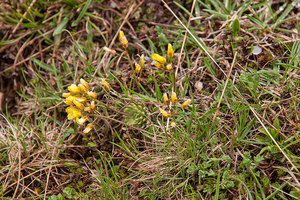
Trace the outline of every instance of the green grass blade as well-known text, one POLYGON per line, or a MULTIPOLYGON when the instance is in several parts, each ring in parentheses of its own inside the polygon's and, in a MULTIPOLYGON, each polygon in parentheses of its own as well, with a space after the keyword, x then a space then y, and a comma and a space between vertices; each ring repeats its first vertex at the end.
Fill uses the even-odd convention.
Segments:
POLYGON ((214 68, 213 68, 205 57, 203 57, 204 62, 209 72, 215 77, 217 77, 217 75, 214 68))
MULTIPOLYGON (((272 28, 274 29, 275 28, 280 24, 284 22, 286 20, 284 20, 286 17, 294 7, 297 3, 297 1, 294 1, 290 4, 289 4, 285 11, 281 14, 281 15, 271 27, 272 28)), ((286 4, 288 3, 287 1, 286 4)))
POLYGON ((63 30, 66 26, 66 25, 72 17, 74 15, 70 14, 69 15, 65 17, 57 27, 53 33, 53 37, 54 36, 61 34, 63 30))
POLYGON ((74 21, 73 22, 71 26, 73 27, 78 25, 78 23, 82 18, 85 14, 85 13, 87 10, 91 2, 91 0, 87 0, 87 2, 85 2, 85 4, 82 10, 81 10, 79 15, 77 19, 74 21))
POLYGON ((45 64, 47 63, 44 63, 34 58, 32 58, 32 61, 42 68, 43 69, 47 71, 55 73, 60 73, 58 74, 65 75, 61 72, 59 71, 54 67, 50 67, 52 66, 45 64))

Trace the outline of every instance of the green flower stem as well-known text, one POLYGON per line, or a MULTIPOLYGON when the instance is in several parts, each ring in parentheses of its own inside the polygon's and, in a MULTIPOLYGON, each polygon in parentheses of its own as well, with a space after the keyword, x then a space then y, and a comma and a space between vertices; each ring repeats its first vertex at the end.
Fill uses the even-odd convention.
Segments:
MULTIPOLYGON (((175 71, 176 70, 172 69, 173 78, 172 83, 173 81, 172 85, 173 83, 173 90, 176 94, 176 86, 175 75, 175 71)), ((175 126, 173 129, 174 131, 174 135, 176 135, 177 131, 175 126)), ((176 106, 177 105, 173 104, 173 111, 176 111, 176 106)), ((175 117, 173 114, 172 118, 173 116, 173 120, 175 123, 175 117)))
POLYGON ((134 71, 134 67, 128 52, 126 48, 125 50, 127 54, 127 57, 132 70, 133 71, 134 71))
MULTIPOLYGON (((140 91, 141 91, 140 86, 139 88, 137 77, 135 73, 135 69, 131 60, 129 53, 128 52, 126 48, 125 50, 127 54, 127 57, 132 70, 133 76, 133 78, 139 90, 140 91)), ((130 89, 131 87, 131 82, 129 87, 130 89)))

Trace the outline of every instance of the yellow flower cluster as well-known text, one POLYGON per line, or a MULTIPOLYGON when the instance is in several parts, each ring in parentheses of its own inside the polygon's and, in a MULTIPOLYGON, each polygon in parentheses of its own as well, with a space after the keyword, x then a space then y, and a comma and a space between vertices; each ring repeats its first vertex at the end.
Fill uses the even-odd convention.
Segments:
MULTIPOLYGON (((164 69, 165 65, 165 64, 167 61, 165 57, 161 56, 158 54, 153 54, 152 57, 155 61, 154 60, 151 64, 158 68, 159 69, 164 69)), ((174 51, 171 44, 169 42, 168 47, 167 56, 168 58, 172 58, 174 55, 174 51)), ((173 69, 172 67, 172 63, 168 63, 166 66, 167 71, 168 70, 172 70, 173 69)))
MULTIPOLYGON (((169 99, 167 93, 164 93, 163 96, 163 101, 165 105, 169 105, 171 101, 174 105, 178 102, 177 96, 175 92, 172 92, 171 99, 169 99)), ((170 118, 171 117, 171 113, 164 110, 160 108, 160 111, 163 116, 167 118, 170 118)))
MULTIPOLYGON (((177 105, 178 101, 177 96, 175 92, 172 92, 171 99, 169 99, 167 93, 164 93, 163 96, 163 103, 168 106, 170 105, 170 102, 175 105, 176 103, 177 105)), ((172 115, 171 112, 163 110, 164 109, 159 108, 159 109, 161 113, 165 118, 169 118, 173 116, 172 115)), ((181 108, 184 109, 188 106, 191 101, 191 99, 189 99, 185 101, 181 104, 181 108)), ((171 125, 174 129, 176 127, 176 123, 173 121, 172 121, 171 125)))
MULTIPOLYGON (((178 101, 177 96, 175 92, 172 92, 171 99, 172 104, 174 104, 175 105, 178 101)), ((169 101, 167 93, 164 93, 163 96, 163 100, 165 105, 169 105, 170 103, 170 99, 169 101)))
POLYGON ((135 69, 136 73, 140 73, 141 69, 144 68, 145 63, 144 54, 140 55, 142 56, 138 55, 140 58, 140 60, 138 64, 136 62, 135 66, 136 68, 135 69))
MULTIPOLYGON (((172 92, 171 98, 171 102, 174 104, 176 104, 178 101, 177 96, 175 92, 172 92)), ((163 101, 165 105, 169 105, 170 103, 170 99, 169 101, 167 93, 164 93, 163 96, 163 101)), ((181 104, 181 108, 184 109, 188 106, 191 101, 191 99, 188 99, 181 104)))
MULTIPOLYGON (((87 112, 93 112, 95 109, 95 103, 94 99, 96 99, 97 95, 97 94, 91 91, 89 91, 90 87, 89 83, 87 83, 84 79, 80 79, 80 84, 77 85, 73 84, 72 85, 68 87, 69 93, 63 93, 63 95, 62 96, 66 98, 64 102, 66 102, 64 103, 70 106, 66 108, 66 112, 68 113, 68 116, 67 116, 69 120, 74 119, 76 119, 76 122, 80 125, 81 125, 88 121, 88 117, 86 115, 87 112)), ((86 126, 86 127, 83 132, 87 133, 94 127, 91 123, 86 126)))

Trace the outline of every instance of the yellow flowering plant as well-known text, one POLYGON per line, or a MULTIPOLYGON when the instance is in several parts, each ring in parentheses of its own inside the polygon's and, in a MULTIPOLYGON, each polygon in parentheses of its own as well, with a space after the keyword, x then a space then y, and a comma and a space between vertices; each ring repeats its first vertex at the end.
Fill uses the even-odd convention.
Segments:
MULTIPOLYGON (((64 102, 65 104, 69 105, 66 109, 68 116, 67 115, 68 120, 70 120, 75 119, 78 124, 82 125, 89 120, 87 114, 93 112, 95 109, 95 99, 97 98, 97 94, 95 92, 89 91, 91 87, 90 87, 89 83, 84 80, 85 79, 80 79, 80 84, 76 85, 77 84, 72 84, 68 87, 69 93, 63 93, 63 95, 62 96, 66 98, 64 102)), ((84 132, 87 133, 92 129, 90 124, 89 128, 87 127, 84 132)))
MULTIPOLYGON (((116 51, 107 47, 103 47, 103 50, 114 56, 124 56, 129 63, 132 69, 132 73, 133 79, 138 87, 140 83, 136 82, 145 74, 149 76, 152 72, 149 68, 150 64, 160 70, 159 72, 167 73, 172 81, 170 86, 171 90, 163 93, 162 97, 163 101, 159 104, 155 106, 160 110, 158 112, 162 117, 167 120, 167 126, 169 126, 175 131, 179 128, 175 122, 179 120, 177 117, 177 111, 180 106, 184 111, 192 101, 189 99, 183 102, 177 97, 178 93, 176 86, 174 59, 174 52, 172 44, 168 44, 167 51, 162 55, 156 53, 149 56, 153 59, 147 65, 146 60, 148 61, 150 57, 145 57, 145 55, 141 53, 136 55, 136 60, 131 61, 132 56, 129 55, 128 50, 129 43, 123 31, 119 31, 119 38, 120 44, 124 51, 122 54, 117 54, 116 51)), ((91 88, 90 84, 85 79, 80 79, 79 84, 71 84, 68 88, 68 92, 62 95, 65 99, 65 104, 69 106, 66 109, 68 120, 74 121, 78 126, 82 127, 83 133, 89 133, 94 127, 92 120, 94 118, 99 114, 98 110, 96 109, 96 105, 100 104, 106 107, 110 108, 109 106, 97 100, 97 95, 91 88)), ((138 128, 142 128, 149 123, 149 119, 144 104, 139 102, 132 102, 127 105, 123 111, 124 123, 138 128)), ((101 86, 107 93, 112 89, 107 79, 101 78, 99 82, 101 86)), ((130 84, 129 89, 132 89, 130 84)))
MULTIPOLYGON (((173 68, 172 64, 174 55, 174 51, 172 46, 169 42, 168 46, 167 51, 166 53, 167 57, 164 57, 158 54, 154 54, 152 55, 152 59, 154 60, 151 64, 161 70, 165 70, 171 73, 169 74, 172 75, 172 91, 170 95, 170 99, 168 98, 168 94, 166 93, 163 94, 163 104, 168 106, 169 107, 169 111, 159 108, 160 112, 164 117, 169 119, 169 118, 173 117, 173 120, 170 126, 174 128, 174 131, 176 126, 175 119, 176 115, 172 113, 177 113, 176 109, 177 107, 178 100, 176 92, 176 82, 175 71, 173 68)), ((186 109, 191 101, 191 99, 187 100, 181 104, 181 109, 186 109)))
MULTIPOLYGON (((175 71, 173 67, 173 58, 175 53, 172 44, 168 43, 166 54, 165 52, 166 57, 156 53, 150 56, 153 60, 150 64, 163 71, 169 73, 172 81, 172 90, 169 94, 170 99, 168 98, 168 94, 166 93, 163 94, 163 104, 168 107, 168 109, 158 108, 163 117, 168 119, 173 117, 172 126, 175 130, 176 125, 175 120, 175 115, 172 114, 176 112, 178 100, 176 89, 176 82, 175 71)), ((139 60, 135 61, 134 66, 127 49, 129 44, 124 32, 120 30, 119 35, 119 40, 122 47, 126 53, 121 55, 126 56, 132 69, 133 75, 136 84, 139 87, 138 81, 142 74, 143 69, 147 70, 144 63, 146 63, 144 54, 138 54, 139 60), (134 76, 134 74, 139 74, 140 77, 134 76)), ((68 95, 66 94, 66 104, 75 106, 81 111, 92 112, 95 108, 95 104, 80 102, 73 96, 71 98, 67 97, 68 95), (89 105, 87 107, 84 105, 89 105)), ((132 120, 136 117, 137 110, 142 110, 139 106, 135 106, 131 103, 125 110, 131 117, 124 115, 126 122, 132 124, 136 125, 136 119, 132 120)), ((83 81, 79 86, 74 85, 74 84, 70 86, 71 94, 73 94, 79 91, 84 91, 89 98, 95 98, 95 94, 88 90, 83 81)), ((108 82, 102 78, 101 83, 103 87, 106 91, 110 91, 111 87, 108 82)), ((181 109, 186 109, 191 101, 192 100, 187 100, 181 104, 181 109)), ((103 49, 113 55, 117 55, 115 51, 104 46, 103 49)), ((144 118, 140 116, 136 118, 144 118)))

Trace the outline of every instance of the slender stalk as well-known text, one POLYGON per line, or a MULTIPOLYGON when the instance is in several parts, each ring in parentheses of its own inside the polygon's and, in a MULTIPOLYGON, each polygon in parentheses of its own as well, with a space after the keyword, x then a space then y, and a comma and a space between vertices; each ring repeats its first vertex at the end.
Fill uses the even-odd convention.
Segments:
MULTIPOLYGON (((140 87, 139 86, 137 77, 135 73, 135 69, 133 63, 127 50, 126 48, 125 50, 127 54, 127 57, 132 70, 133 75, 132 75, 135 82, 137 86, 139 91, 141 91, 140 87)), ((131 83, 129 87, 130 89, 131 87, 131 83)))
POLYGON ((126 48, 125 50, 127 54, 127 57, 132 70, 134 73, 134 67, 128 52, 126 48))

